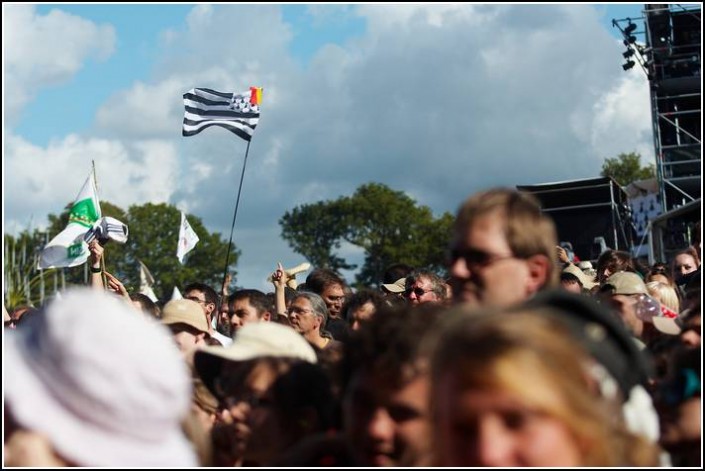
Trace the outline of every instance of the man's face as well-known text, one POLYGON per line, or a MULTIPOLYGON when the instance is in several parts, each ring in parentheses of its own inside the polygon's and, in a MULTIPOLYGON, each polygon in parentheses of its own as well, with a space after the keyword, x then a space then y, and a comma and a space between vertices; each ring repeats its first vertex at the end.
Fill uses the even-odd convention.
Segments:
POLYGON ((248 323, 259 322, 261 321, 256 309, 250 304, 249 298, 242 298, 244 299, 239 299, 233 302, 232 307, 232 314, 230 318, 230 323, 232 332, 235 332, 248 323))
POLYGON ((364 466, 422 466, 428 464, 430 449, 430 442, 428 408, 428 397, 429 381, 427 375, 420 375, 400 387, 392 387, 387 376, 363 371, 355 374, 351 382, 343 402, 344 426, 346 436, 353 449, 354 457, 364 466))
POLYGON ((351 326, 352 330, 359 330, 361 322, 364 322, 372 317, 376 310, 375 305, 371 302, 367 302, 351 313, 352 322, 351 326))
POLYGON ((289 307, 289 317, 292 328, 301 334, 305 336, 316 330, 320 323, 320 321, 314 313, 312 306, 309 300, 303 297, 299 297, 294 299, 289 307))
POLYGON ((174 341, 181 352, 186 355, 200 345, 205 345, 204 334, 191 326, 184 324, 178 323, 168 325, 169 329, 171 330, 174 341))
POLYGON ((330 316, 334 317, 338 317, 345 299, 344 291, 342 286, 338 284, 333 284, 325 287, 321 295, 329 311, 330 316))
POLYGON ((212 313, 213 313, 216 307, 214 303, 210 303, 206 301, 206 298, 204 293, 198 290, 191 290, 186 292, 184 296, 185 299, 189 299, 197 303, 201 306, 209 321, 210 321, 212 313))
POLYGON ((451 284, 455 301, 477 306, 493 306, 502 307, 511 305, 526 299, 539 289, 547 281, 531 274, 528 261, 514 257, 504 234, 502 216, 496 213, 489 213, 474 220, 472 225, 462 233, 456 233, 452 248, 453 256, 450 267, 451 284))
POLYGON ((640 338, 642 336, 644 329, 644 322, 638 318, 636 314, 636 308, 638 295, 633 295, 615 294, 608 297, 608 303, 613 309, 626 328, 635 336, 640 338))
POLYGON ((433 290, 433 284, 427 277, 418 277, 414 283, 406 288, 405 296, 409 301, 412 304, 416 305, 431 302, 437 302, 441 300, 433 290))

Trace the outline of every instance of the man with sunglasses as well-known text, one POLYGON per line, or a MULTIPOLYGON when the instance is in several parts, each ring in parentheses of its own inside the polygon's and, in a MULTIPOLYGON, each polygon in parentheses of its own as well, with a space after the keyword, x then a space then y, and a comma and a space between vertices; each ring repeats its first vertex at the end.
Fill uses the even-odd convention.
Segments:
POLYGON ((432 302, 444 302, 446 298, 446 290, 444 280, 434 273, 426 270, 416 270, 409 275, 406 279, 406 288, 404 292, 404 296, 410 304, 417 305, 432 302))
POLYGON ((509 306, 529 298, 539 291, 557 285, 558 277, 558 267, 556 251, 557 239, 554 223, 550 218, 542 214, 539 203, 533 196, 510 189, 495 188, 471 196, 460 208, 457 214, 450 249, 449 265, 450 281, 455 302, 479 306, 509 306))

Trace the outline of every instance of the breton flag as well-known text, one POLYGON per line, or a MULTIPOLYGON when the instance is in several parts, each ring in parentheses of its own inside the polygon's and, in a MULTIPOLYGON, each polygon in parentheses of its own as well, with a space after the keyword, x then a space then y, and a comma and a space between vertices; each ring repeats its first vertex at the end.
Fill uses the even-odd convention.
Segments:
POLYGON ((262 94, 262 87, 250 87, 249 91, 241 93, 225 93, 205 88, 194 88, 183 95, 185 110, 182 133, 183 136, 192 136, 211 126, 219 126, 229 130, 245 140, 250 141, 259 120, 262 94))
POLYGON ((183 264, 183 259, 186 254, 192 250, 200 239, 194 231, 188 222, 185 215, 182 210, 181 215, 181 223, 176 256, 181 264, 183 264))
POLYGON ((93 171, 91 171, 76 199, 69 213, 69 221, 67 227, 50 241, 41 252, 38 268, 43 269, 58 267, 73 267, 85 263, 89 256, 88 244, 83 239, 84 235, 91 229, 96 221, 101 218, 101 210, 98 198, 93 171))

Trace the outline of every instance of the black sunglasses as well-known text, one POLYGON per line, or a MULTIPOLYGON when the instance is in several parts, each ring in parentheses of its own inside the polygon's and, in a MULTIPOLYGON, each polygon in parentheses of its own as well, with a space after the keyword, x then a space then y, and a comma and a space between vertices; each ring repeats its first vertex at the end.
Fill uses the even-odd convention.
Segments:
POLYGON ((408 297, 413 293, 417 295, 416 296, 420 298, 421 297, 425 294, 433 290, 430 290, 426 291, 419 287, 415 287, 417 288, 409 288, 404 291, 405 296, 408 297))
POLYGON ((498 261, 506 259, 517 258, 513 255, 499 255, 486 252, 478 249, 469 248, 464 250, 456 249, 452 249, 449 253, 449 264, 453 263, 457 260, 461 258, 465 261, 468 266, 487 266, 498 261))

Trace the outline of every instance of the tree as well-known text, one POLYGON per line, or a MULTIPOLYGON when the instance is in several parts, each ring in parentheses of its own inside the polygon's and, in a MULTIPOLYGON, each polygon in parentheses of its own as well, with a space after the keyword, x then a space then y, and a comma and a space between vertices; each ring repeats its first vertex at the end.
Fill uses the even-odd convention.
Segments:
POLYGON ((650 164, 645 167, 641 167, 640 159, 641 155, 635 152, 629 153, 621 153, 615 158, 606 158, 602 166, 601 175, 605 177, 611 177, 622 186, 626 186, 634 181, 651 178, 655 177, 655 169, 654 164, 650 164))
POLYGON ((444 254, 449 240, 452 218, 448 213, 436 221, 429 207, 418 206, 414 200, 402 192, 393 190, 383 184, 372 183, 360 186, 349 201, 350 222, 345 238, 351 243, 365 249, 365 262, 356 279, 358 283, 367 286, 377 284, 382 278, 385 268, 393 263, 403 263, 438 271, 443 270, 444 254))
POLYGON ((314 267, 327 268, 337 271, 344 269, 352 269, 356 266, 347 264, 343 259, 333 254, 333 249, 339 249, 347 224, 346 206, 343 198, 332 202, 322 202, 296 207, 290 212, 286 212, 278 222, 282 228, 282 236, 296 252, 304 256, 314 267))
MULTIPOLYGON (((118 277, 128 288, 135 292, 139 289, 139 268, 137 260, 141 260, 155 277, 155 293, 162 299, 169 299, 174 286, 182 287, 188 282, 199 281, 212 285, 218 292, 221 285, 228 245, 218 233, 209 233, 203 225, 201 219, 193 215, 187 215, 189 222, 200 239, 198 245, 187 255, 184 266, 177 261, 176 252, 180 223, 180 211, 172 205, 162 204, 149 204, 131 206, 127 212, 109 202, 101 201, 102 216, 112 216, 128 225, 129 231, 127 244, 108 242, 105 247, 106 270, 118 277)), ((70 204, 60 216, 49 215, 49 227, 46 232, 35 231, 32 235, 25 231, 17 237, 5 236, 6 255, 5 260, 5 276, 12 274, 13 291, 6 294, 6 303, 11 300, 14 305, 26 303, 25 297, 34 302, 39 300, 36 264, 36 257, 44 244, 65 228, 68 222, 70 204), (26 257, 32 258, 32 263, 19 263, 26 257), (30 296, 25 296, 25 291, 30 291, 30 296)), ((86 264, 77 267, 43 271, 45 280, 52 272, 65 274, 66 284, 86 284, 86 264)), ((229 271, 232 275, 240 253, 235 247, 231 247, 229 271)), ((52 283, 47 281, 47 291, 51 291, 52 283)))
POLYGON ((366 286, 375 285, 381 280, 384 269, 392 263, 404 263, 442 272, 445 252, 449 239, 453 217, 446 213, 436 220, 428 207, 418 206, 414 200, 402 192, 393 190, 383 184, 369 183, 358 188, 352 197, 342 197, 332 201, 321 201, 313 204, 300 206, 285 214, 279 221, 282 228, 282 236, 296 252, 304 256, 315 266, 335 269, 350 267, 344 260, 332 253, 333 249, 338 249, 344 240, 365 250, 365 260, 360 272, 356 277, 357 284, 366 286))
MULTIPOLYGON (((200 239, 197 245, 186 257, 184 265, 180 264, 176 256, 176 250, 181 219, 180 211, 172 205, 148 203, 140 206, 130 206, 126 223, 131 231, 126 245, 127 256, 118 260, 118 272, 124 274, 124 278, 134 286, 139 287, 139 269, 137 260, 141 260, 154 276, 156 281, 154 290, 161 299, 169 298, 174 286, 183 287, 186 283, 198 281, 211 285, 219 292, 225 266, 228 244, 221 237, 219 233, 209 233, 203 225, 201 219, 193 215, 187 215, 188 221, 200 239)), ((241 253, 232 246, 228 271, 236 276, 234 268, 241 253)))

